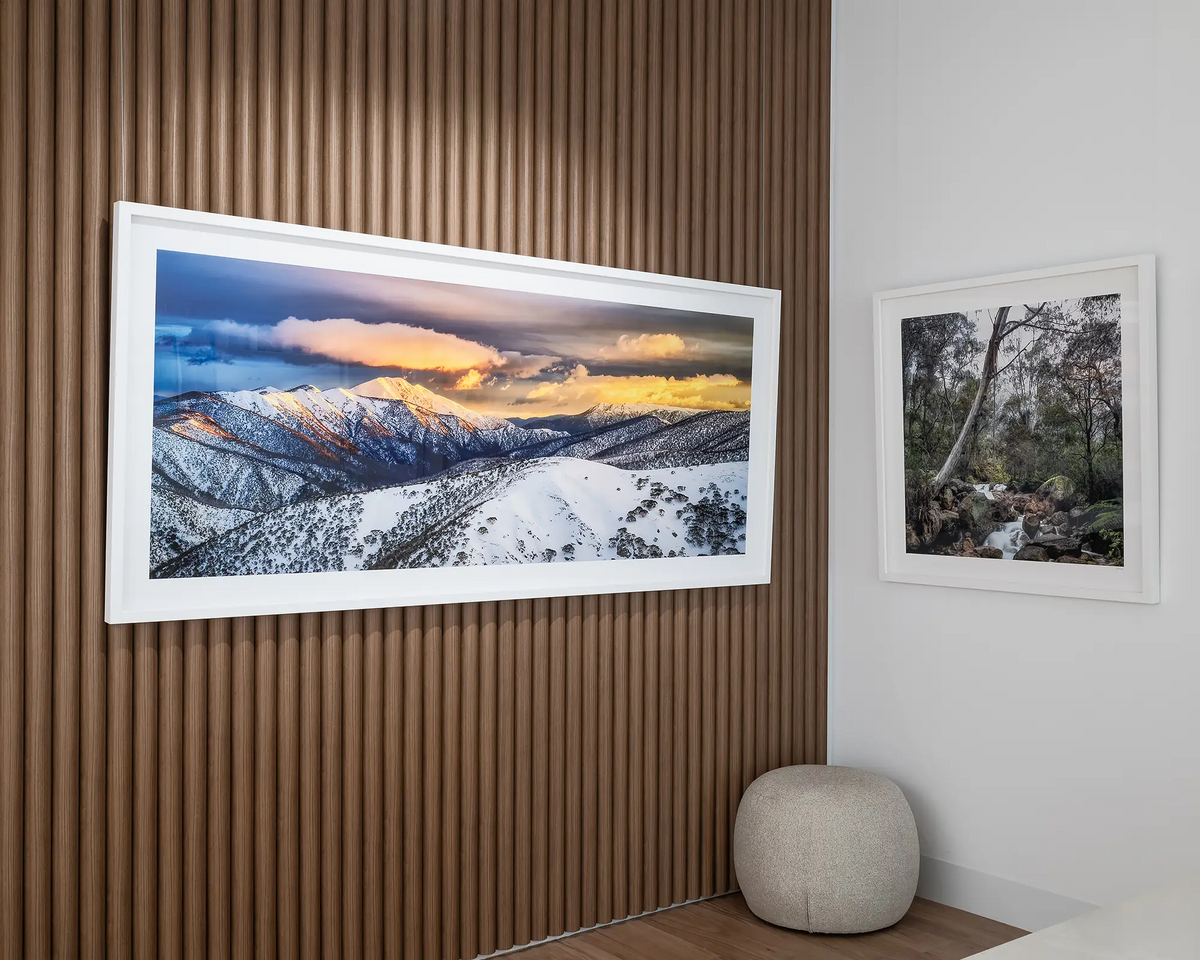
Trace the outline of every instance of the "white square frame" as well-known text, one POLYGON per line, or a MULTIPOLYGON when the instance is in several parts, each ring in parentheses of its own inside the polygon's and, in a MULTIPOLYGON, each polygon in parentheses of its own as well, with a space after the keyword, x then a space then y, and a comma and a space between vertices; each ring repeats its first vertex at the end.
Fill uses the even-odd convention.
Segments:
POLYGON ((361 609, 420 604, 664 590, 769 583, 773 518, 781 293, 777 290, 654 274, 120 201, 114 205, 113 224, 105 619, 112 623, 361 609), (332 572, 155 580, 149 576, 150 500, 156 252, 166 249, 513 290, 747 317, 753 320, 750 463, 748 469, 746 553, 735 556, 602 560, 481 567, 332 572))
POLYGON ((882 580, 1001 591, 1147 603, 1159 602, 1159 511, 1156 306, 1154 257, 1145 255, 893 290, 874 295, 874 311, 879 569, 882 580), (907 553, 905 541, 903 429, 901 417, 900 321, 907 318, 1027 302, 1065 299, 1119 292, 1122 296, 1122 370, 1125 563, 1121 568, 1068 564, 988 562, 982 559, 907 553))

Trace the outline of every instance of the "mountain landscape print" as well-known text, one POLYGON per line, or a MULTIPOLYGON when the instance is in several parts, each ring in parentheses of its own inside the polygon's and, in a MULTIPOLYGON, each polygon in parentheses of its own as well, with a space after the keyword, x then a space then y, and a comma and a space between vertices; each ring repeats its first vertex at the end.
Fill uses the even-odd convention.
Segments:
POLYGON ((161 250, 157 252, 149 567, 153 579, 570 562, 745 554, 754 322, 748 318, 161 250))

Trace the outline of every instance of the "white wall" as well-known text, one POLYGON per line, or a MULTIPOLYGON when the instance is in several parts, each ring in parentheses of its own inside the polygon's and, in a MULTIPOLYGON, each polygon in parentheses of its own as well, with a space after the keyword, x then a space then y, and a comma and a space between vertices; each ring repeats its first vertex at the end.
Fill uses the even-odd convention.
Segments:
POLYGON ((1196 547, 1200 437, 1200 1, 1183 0, 839 0, 835 4, 833 127, 832 275, 830 761, 874 769, 898 781, 915 807, 925 859, 922 891, 939 899, 1023 926, 1038 927, 1200 867, 1200 547, 1196 547), (1146 252, 1158 257, 1162 603, 1145 606, 883 583, 877 578, 871 298, 874 290, 1146 252))

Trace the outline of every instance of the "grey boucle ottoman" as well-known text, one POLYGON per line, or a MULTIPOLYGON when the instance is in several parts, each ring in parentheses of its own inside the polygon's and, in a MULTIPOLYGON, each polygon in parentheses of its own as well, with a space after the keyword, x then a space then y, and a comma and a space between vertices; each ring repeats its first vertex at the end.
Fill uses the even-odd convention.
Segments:
POLYGON ((776 769, 761 776, 749 786, 738 809, 734 840, 734 862, 739 886, 753 914, 778 926, 820 933, 862 933, 893 925, 905 915, 915 895, 919 868, 919 850, 915 820, 902 791, 882 776, 847 767, 804 765, 776 769))

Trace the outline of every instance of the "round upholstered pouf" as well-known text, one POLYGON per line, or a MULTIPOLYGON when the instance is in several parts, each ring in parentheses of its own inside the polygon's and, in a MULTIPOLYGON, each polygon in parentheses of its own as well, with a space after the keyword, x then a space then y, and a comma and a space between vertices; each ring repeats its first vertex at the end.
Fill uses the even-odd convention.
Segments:
POLYGON ((820 933, 862 933, 890 926, 904 917, 915 895, 919 868, 919 850, 915 820, 903 793, 894 783, 881 776, 847 767, 800 765, 773 770, 753 781, 738 807, 734 843, 735 868, 740 888, 752 913, 778 926, 820 933))

